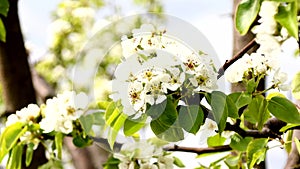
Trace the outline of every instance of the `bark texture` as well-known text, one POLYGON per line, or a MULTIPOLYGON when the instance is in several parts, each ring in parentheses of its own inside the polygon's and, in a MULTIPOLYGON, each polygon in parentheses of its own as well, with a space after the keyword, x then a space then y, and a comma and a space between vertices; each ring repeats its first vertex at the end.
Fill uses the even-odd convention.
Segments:
MULTIPOLYGON (((27 58, 27 54, 25 49, 24 44, 22 33, 20 26, 18 14, 18 0, 9 0, 10 5, 8 15, 6 18, 2 17, 6 31, 6 42, 0 42, 0 79, 3 89, 3 95, 5 106, 6 111, 5 116, 15 112, 31 103, 36 103, 35 93, 32 82, 30 70, 27 58)), ((45 155, 43 146, 40 146, 34 154, 34 159, 29 167, 22 166, 22 168, 37 169, 39 165, 41 165, 47 161, 45 155)))

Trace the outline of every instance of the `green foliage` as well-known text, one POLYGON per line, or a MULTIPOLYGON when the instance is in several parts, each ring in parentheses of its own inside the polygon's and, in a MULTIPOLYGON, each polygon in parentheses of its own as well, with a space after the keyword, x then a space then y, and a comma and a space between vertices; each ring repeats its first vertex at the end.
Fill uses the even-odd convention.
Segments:
POLYGON ((118 165, 120 162, 120 160, 115 158, 112 156, 110 156, 106 162, 106 163, 103 164, 103 169, 119 169, 118 165))
POLYGON ((298 138, 295 137, 294 139, 296 147, 298 151, 298 152, 300 156, 300 143, 298 139, 298 138))
POLYGON ((6 168, 9 169, 21 169, 22 163, 23 146, 22 144, 18 144, 13 147, 11 152, 10 153, 10 154, 6 168))
POLYGON ((11 149, 15 147, 18 140, 27 130, 27 126, 24 127, 23 123, 18 122, 18 123, 13 124, 5 128, 5 129, 2 133, 0 137, 0 162, 2 161, 4 157, 11 149))
POLYGON ((62 159, 62 152, 63 140, 64 136, 63 133, 59 132, 57 134, 56 132, 54 139, 55 147, 57 151, 57 155, 58 159, 62 159))
POLYGON ((178 119, 179 121, 179 126, 181 127, 186 131, 190 133, 196 134, 200 128, 201 125, 203 124, 204 114, 201 107, 197 105, 192 105, 190 106, 180 106, 178 119))
POLYGON ((284 148, 288 154, 291 152, 292 146, 293 130, 290 130, 286 132, 285 143, 284 144, 284 148))
POLYGON ((34 145, 35 144, 31 143, 27 145, 26 152, 26 157, 25 164, 27 168, 31 163, 33 157, 34 149, 34 145))
POLYGON ((213 136, 207 138, 207 143, 209 147, 211 147, 220 146, 224 144, 226 140, 226 138, 221 136, 220 134, 217 134, 213 136))
POLYGON ((93 113, 86 115, 80 117, 79 120, 80 123, 85 132, 85 133, 89 134, 93 134, 92 127, 94 125, 104 126, 105 124, 104 116, 104 112, 97 112, 93 113))
POLYGON ((234 92, 236 93, 232 93, 227 96, 235 103, 235 104, 238 109, 247 105, 251 102, 252 98, 250 94, 243 92, 234 92))
POLYGON ((146 118, 142 118, 144 119, 135 120, 131 119, 126 119, 124 123, 124 134, 127 136, 131 136, 137 132, 142 128, 145 126, 146 118))
POLYGON ((247 162, 248 168, 254 168, 252 167, 256 164, 258 164, 263 161, 264 161, 266 155, 268 139, 266 138, 261 138, 259 139, 255 139, 250 142, 247 148, 247 162))
POLYGON ((292 90, 291 88, 293 96, 297 99, 300 99, 300 72, 298 72, 298 74, 297 72, 293 78, 291 86, 292 90))
POLYGON ((52 159, 50 159, 47 163, 43 165, 38 167, 38 169, 63 169, 63 166, 60 160, 52 159))
POLYGON ((8 0, 0 0, 0 15, 2 15, 6 17, 9 9, 9 4, 8 0))
POLYGON ((274 16, 276 21, 279 23, 288 30, 289 34, 298 40, 299 40, 298 24, 297 17, 297 7, 298 9, 297 2, 299 0, 295 0, 291 2, 286 2, 285 4, 281 4, 278 9, 278 13, 274 16))
POLYGON ((248 144, 254 139, 251 137, 246 137, 244 138, 237 134, 234 134, 231 138, 230 147, 235 150, 243 152, 247 150, 248 144))
POLYGON ((259 95, 255 97, 254 97, 248 106, 247 110, 244 112, 244 116, 246 120, 254 124, 256 124, 258 129, 260 130, 262 129, 264 124, 270 116, 269 112, 267 110, 268 103, 264 97, 260 95, 259 95))
POLYGON ((227 97, 226 94, 223 93, 219 91, 213 91, 211 94, 211 103, 212 111, 214 118, 218 125, 218 129, 220 133, 223 132, 226 125, 227 116, 228 117, 238 118, 237 108, 231 97, 227 97))
POLYGON ((0 41, 1 41, 5 42, 6 40, 6 31, 2 20, 0 18, 0 41))
POLYGON ((289 123, 300 124, 300 115, 297 109, 293 103, 287 99, 286 98, 275 96, 277 97, 274 97, 270 100, 268 102, 268 110, 277 118, 285 122, 289 123))
POLYGON ((174 157, 174 163, 177 167, 182 168, 186 167, 185 166, 182 161, 178 158, 174 156, 173 159, 174 157))
POLYGON ((244 0, 239 4, 237 9, 236 12, 235 24, 236 28, 241 35, 245 35, 248 31, 250 27, 255 20, 259 11, 262 0, 244 0))
POLYGON ((159 104, 153 105, 146 113, 151 116, 153 120, 150 123, 151 128, 155 135, 160 138, 169 141, 178 141, 183 139, 184 138, 182 129, 179 125, 177 120, 178 116, 177 112, 176 107, 173 102, 171 97, 168 97, 166 100, 159 104))

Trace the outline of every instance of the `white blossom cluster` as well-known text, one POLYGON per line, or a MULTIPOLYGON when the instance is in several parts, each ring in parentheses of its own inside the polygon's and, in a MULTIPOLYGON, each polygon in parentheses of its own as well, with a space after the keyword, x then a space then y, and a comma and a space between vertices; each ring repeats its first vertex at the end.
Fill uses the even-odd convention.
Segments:
POLYGON ((14 124, 19 122, 31 126, 35 126, 33 131, 30 130, 26 131, 24 135, 20 137, 20 141, 27 143, 34 143, 36 149, 40 140, 37 135, 39 135, 42 133, 49 133, 53 131, 60 132, 67 134, 71 133, 73 130, 73 122, 79 118, 83 114, 83 110, 87 105, 88 102, 87 97, 84 93, 77 94, 73 91, 66 91, 65 93, 59 94, 55 97, 47 100, 45 105, 39 106, 35 104, 30 104, 26 107, 16 112, 16 114, 11 114, 7 119, 6 123, 6 127, 14 124), (39 128, 36 127, 39 126, 39 128))
POLYGON ((277 12, 277 10, 280 2, 270 1, 263 1, 261 7, 259 14, 260 18, 258 22, 261 24, 255 26, 252 31, 256 36, 255 41, 260 45, 256 52, 250 54, 245 54, 242 58, 238 60, 227 69, 225 73, 225 77, 229 82, 234 83, 240 82, 250 77, 263 77, 267 75, 272 71, 275 72, 273 79, 274 87, 277 87, 281 90, 288 90, 290 86, 283 84, 287 79, 287 74, 279 71, 279 57, 282 53, 281 48, 281 41, 287 38, 287 32, 285 28, 282 28, 281 35, 277 35, 277 23, 274 17, 277 12))
POLYGON ((120 160, 121 161, 118 166, 119 169, 133 169, 137 168, 144 169, 173 169, 174 165, 173 164, 174 160, 173 156, 165 154, 163 152, 162 148, 153 145, 145 141, 139 141, 141 142, 129 143, 125 143, 122 147, 120 152, 118 153, 114 153, 114 158, 116 158, 120 160))
POLYGON ((191 94, 202 91, 209 92, 217 88, 217 74, 214 68, 213 63, 207 55, 203 54, 199 54, 190 49, 185 45, 174 38, 170 38, 165 35, 166 30, 156 31, 152 25, 142 25, 140 29, 133 30, 133 36, 129 38, 124 36, 121 43, 125 60, 120 64, 118 66, 115 72, 115 78, 112 82, 113 86, 111 98, 115 101, 121 100, 123 108, 123 112, 129 116, 134 115, 134 118, 138 118, 146 111, 147 105, 151 105, 158 104, 167 99, 167 95, 174 92, 181 93, 183 88, 189 89, 191 94))

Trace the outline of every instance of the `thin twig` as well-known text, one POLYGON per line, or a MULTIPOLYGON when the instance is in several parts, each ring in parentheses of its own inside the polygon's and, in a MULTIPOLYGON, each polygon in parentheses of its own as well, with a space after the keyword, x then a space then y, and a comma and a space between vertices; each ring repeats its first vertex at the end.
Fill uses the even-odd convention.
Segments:
POLYGON ((224 75, 224 71, 231 65, 239 59, 247 52, 253 47, 258 44, 255 41, 255 39, 252 39, 249 43, 236 54, 229 60, 226 60, 226 61, 220 69, 219 68, 217 79, 218 77, 218 79, 224 75))
POLYGON ((186 147, 175 145, 174 146, 166 147, 163 149, 166 151, 172 151, 187 152, 194 153, 198 154, 198 155, 207 153, 222 152, 229 151, 233 149, 228 145, 225 145, 213 147, 202 148, 190 147, 186 147))

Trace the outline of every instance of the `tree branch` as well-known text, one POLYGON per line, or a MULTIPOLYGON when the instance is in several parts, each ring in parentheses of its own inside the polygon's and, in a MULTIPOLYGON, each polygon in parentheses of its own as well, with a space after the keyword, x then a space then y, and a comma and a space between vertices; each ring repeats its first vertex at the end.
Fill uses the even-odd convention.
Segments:
POLYGON ((223 76, 226 69, 236 61, 239 59, 247 52, 253 47, 258 44, 255 41, 255 39, 252 39, 249 43, 236 54, 229 60, 226 60, 226 61, 220 69, 219 69, 217 78, 219 79, 219 78, 223 76))
POLYGON ((228 145, 218 146, 214 147, 200 148, 190 147, 186 147, 175 145, 174 146, 166 147, 163 149, 166 151, 174 151, 185 152, 189 152, 198 154, 198 155, 207 153, 222 152, 229 151, 233 149, 228 145))

